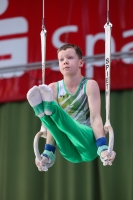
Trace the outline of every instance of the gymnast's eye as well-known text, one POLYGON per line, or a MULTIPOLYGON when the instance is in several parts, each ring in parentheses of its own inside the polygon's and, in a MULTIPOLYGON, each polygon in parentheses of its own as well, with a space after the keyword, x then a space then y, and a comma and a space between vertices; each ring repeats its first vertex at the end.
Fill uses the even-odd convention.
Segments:
POLYGON ((60 61, 61 62, 65 59, 62 58, 58 60, 60 61))

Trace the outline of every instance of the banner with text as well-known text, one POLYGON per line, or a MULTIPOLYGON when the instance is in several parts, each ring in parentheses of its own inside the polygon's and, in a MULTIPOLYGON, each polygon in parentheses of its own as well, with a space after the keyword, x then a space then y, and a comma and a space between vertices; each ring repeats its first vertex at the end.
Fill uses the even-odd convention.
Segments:
MULTIPOLYGON (((73 43, 79 46, 83 52, 83 56, 87 57, 105 53, 105 34, 104 25, 106 24, 107 14, 107 8, 106 1, 102 0, 97 0, 93 1, 87 0, 72 0, 45 0, 44 14, 45 18, 45 26, 47 31, 46 44, 46 61, 57 60, 57 49, 62 45, 66 43, 73 43)), ((41 45, 40 34, 42 27, 42 1, 30 0, 17 1, 13 0, 2 0, 0 3, 0 68, 7 68, 17 66, 24 66, 31 63, 37 63, 41 62, 41 45)), ((113 25, 112 29, 111 44, 111 53, 120 52, 127 52, 133 49, 133 29, 132 10, 132 0, 118 0, 110 2, 110 21, 113 25)), ((30 88, 35 85, 41 84, 42 78, 42 74, 41 69, 37 70, 20 70, 22 71, 15 70, 11 72, 0 73, 0 102, 17 101, 26 99, 26 94, 29 89, 30 88)), ((124 57, 122 58, 112 60, 111 65, 111 89, 115 90, 122 89, 129 89, 133 88, 133 57, 124 57)), ((82 74, 87 77, 97 81, 101 90, 105 89, 105 60, 101 60, 94 63, 89 62, 85 64, 82 70, 82 74)), ((62 79, 62 75, 60 74, 58 64, 52 65, 46 69, 45 78, 46 84, 62 79)))

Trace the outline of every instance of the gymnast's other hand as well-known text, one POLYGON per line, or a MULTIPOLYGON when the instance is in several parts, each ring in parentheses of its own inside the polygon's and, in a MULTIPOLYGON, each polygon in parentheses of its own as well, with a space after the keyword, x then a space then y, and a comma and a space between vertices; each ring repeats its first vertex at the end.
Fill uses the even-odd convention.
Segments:
POLYGON ((114 161, 116 154, 113 150, 111 155, 110 156, 107 149, 106 151, 102 151, 100 157, 101 161, 102 161, 104 166, 108 166, 107 165, 111 166, 113 161, 114 161))
POLYGON ((46 157, 44 156, 41 156, 41 161, 39 161, 36 157, 35 159, 35 163, 39 171, 48 171, 48 169, 47 165, 49 161, 50 160, 46 157))

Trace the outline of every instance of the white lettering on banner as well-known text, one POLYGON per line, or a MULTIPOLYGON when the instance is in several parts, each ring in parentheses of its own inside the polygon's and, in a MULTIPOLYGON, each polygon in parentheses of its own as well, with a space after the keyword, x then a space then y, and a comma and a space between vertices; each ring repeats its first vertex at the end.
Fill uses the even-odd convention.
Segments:
MULTIPOLYGON (((105 40, 105 33, 99 33, 95 35, 91 35, 91 34, 86 36, 86 56, 93 56, 94 54, 94 48, 97 42, 97 41, 102 40, 106 41, 105 40)), ((86 66, 86 72, 85 76, 89 78, 93 78, 94 77, 94 73, 93 66, 103 66, 105 63, 105 61, 98 61, 92 64, 87 63, 86 66)), ((112 53, 115 52, 115 42, 112 36, 111 39, 111 51, 112 53)))
MULTIPOLYGON (((124 52, 128 51, 133 48, 133 42, 131 42, 127 44, 122 47, 121 51, 124 52)), ((123 34, 123 38, 125 38, 133 36, 133 30, 127 30, 129 31, 124 31, 123 34)), ((131 58, 123 58, 122 61, 127 64, 132 63, 133 62, 133 58, 129 57, 131 58)))
MULTIPOLYGON (((26 37, 22 37, 24 38, 19 38, 6 40, 0 41, 0 55, 11 55, 11 58, 9 59, 4 60, 0 60, 0 66, 4 67, 8 66, 8 67, 21 65, 25 65, 27 62, 27 53, 28 55, 27 49, 27 45, 28 41, 26 37)), ((4 78, 10 78, 16 76, 21 76, 24 72, 22 71, 20 72, 16 72, 1 74, 1 77, 4 78)))
MULTIPOLYGON (((94 54, 94 49, 97 42, 101 40, 105 41, 105 33, 98 33, 94 35, 90 34, 89 33, 86 37, 86 56, 93 56, 94 54)), ((61 35, 67 32, 76 32, 78 31, 78 27, 75 25, 71 26, 65 26, 57 29, 53 34, 52 39, 52 43, 55 48, 58 48, 64 44, 64 43, 60 41, 60 39, 61 35)), ((98 61, 92 64, 87 63, 86 66, 86 72, 85 76, 86 76, 89 78, 93 78, 94 76, 94 71, 93 66, 97 66, 98 67, 102 66, 102 68, 105 64, 105 61, 98 61)), ((132 47, 133 49, 133 42, 130 42, 122 47, 121 51, 124 52, 129 51, 132 47)), ((129 31, 124 31, 122 35, 124 39, 125 38, 133 36, 133 30, 127 30, 129 31)), ((115 41, 113 37, 111 35, 111 53, 115 53, 116 47, 115 41)), ((123 58, 122 61, 127 64, 133 62, 133 58, 123 58)), ((53 70, 59 71, 59 67, 57 66, 53 66, 53 70)))
POLYGON ((60 28, 57 29, 53 34, 52 39, 52 43, 55 48, 58 48, 65 44, 66 43, 61 42, 60 40, 60 36, 65 33, 70 32, 77 32, 78 31, 78 27, 75 25, 72 25, 68 26, 64 26, 60 28))
POLYGON ((4 19, 0 20, 0 36, 5 36, 13 34, 22 34, 27 32, 28 30, 28 24, 26 19, 22 17, 16 17, 12 18, 4 19))
POLYGON ((6 10, 8 6, 8 2, 9 4, 8 0, 0 0, 1 1, 0 4, 0 15, 2 15, 6 10))
MULTIPOLYGON (((8 67, 27 64, 28 52, 28 38, 26 37, 20 37, 22 38, 11 39, 7 39, 0 41, 0 57, 1 55, 3 56, 10 55, 10 57, 11 58, 7 59, 0 60, 0 67, 8 67)), ((0 36, 5 36, 9 35, 27 33, 28 31, 28 23, 26 19, 22 17, 14 17, 16 18, 12 18, 0 20, 0 36)), ((17 72, 1 74, 1 77, 6 78, 10 78, 16 76, 20 76, 25 72, 23 71, 19 72, 17 72)))

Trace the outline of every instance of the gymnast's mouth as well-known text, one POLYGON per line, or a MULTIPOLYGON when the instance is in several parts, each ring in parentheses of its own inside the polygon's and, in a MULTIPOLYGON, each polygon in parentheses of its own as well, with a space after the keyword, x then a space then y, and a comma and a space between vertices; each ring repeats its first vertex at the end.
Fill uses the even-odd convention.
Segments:
POLYGON ((67 67, 67 66, 62 69, 66 70, 64 69, 70 69, 70 67, 67 67))

